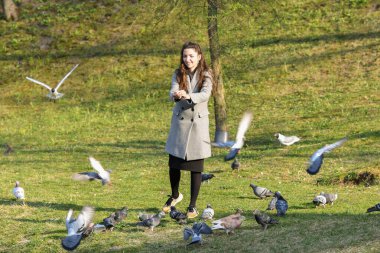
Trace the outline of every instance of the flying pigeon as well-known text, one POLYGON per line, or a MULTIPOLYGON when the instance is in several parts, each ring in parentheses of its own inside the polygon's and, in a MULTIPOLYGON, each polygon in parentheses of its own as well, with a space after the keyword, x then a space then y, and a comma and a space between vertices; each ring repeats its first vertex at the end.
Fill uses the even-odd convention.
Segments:
POLYGON ((277 199, 275 206, 277 211, 277 216, 283 216, 285 215, 288 208, 288 204, 286 200, 283 197, 279 191, 275 192, 275 197, 276 195, 277 199))
POLYGON ((73 177, 74 180, 85 181, 92 181, 96 179, 102 181, 102 185, 111 184, 110 173, 113 171, 109 170, 104 170, 102 166, 99 161, 92 157, 89 157, 89 158, 92 168, 98 172, 83 172, 74 174, 73 177))
POLYGON ((270 201, 266 210, 273 210, 275 209, 275 205, 277 201, 277 197, 275 196, 274 195, 271 201, 270 201))
POLYGON ((379 203, 374 206, 367 209, 367 213, 373 212, 376 211, 380 211, 380 203, 379 203))
POLYGON ((192 227, 193 228, 186 227, 183 232, 184 238, 186 241, 191 237, 191 242, 187 245, 195 244, 199 243, 202 244, 202 234, 212 234, 212 230, 207 224, 203 222, 199 223, 195 222, 192 227))
POLYGON ((179 224, 183 224, 187 223, 187 215, 183 213, 182 213, 175 208, 175 206, 171 206, 171 210, 169 214, 172 219, 176 220, 179 224))
POLYGON ((278 139, 280 143, 284 145, 289 146, 295 143, 296 142, 300 141, 300 138, 296 136, 286 136, 279 133, 276 133, 274 136, 278 139))
POLYGON ((28 80, 38 84, 46 88, 50 91, 48 95, 46 96, 50 99, 51 99, 55 100, 60 98, 63 97, 64 94, 58 92, 58 90, 63 83, 69 76, 79 65, 80 64, 76 64, 71 70, 71 71, 67 73, 63 79, 59 82, 55 88, 52 88, 48 85, 37 80, 33 79, 29 77, 26 77, 28 80))
POLYGON ((278 224, 278 221, 272 218, 267 214, 256 209, 256 210, 253 211, 253 214, 257 223, 262 226, 263 230, 266 230, 268 225, 274 224, 278 224))
POLYGON ((344 138, 332 144, 327 145, 324 147, 318 150, 310 157, 309 164, 307 171, 309 174, 314 175, 318 173, 323 162, 324 154, 325 153, 329 152, 336 148, 340 146, 345 142, 347 141, 347 138, 344 138))
POLYGON ((322 205, 324 208, 326 204, 326 197, 322 195, 318 195, 313 199, 313 203, 317 206, 316 207, 320 205, 322 205))
POLYGON ((251 182, 250 186, 253 190, 253 193, 258 197, 261 199, 275 195, 274 194, 274 193, 268 189, 264 187, 257 186, 252 183, 251 182))
POLYGON ((210 182, 208 181, 215 177, 214 174, 208 174, 202 173, 201 175, 202 179, 201 177, 201 182, 203 182, 207 181, 208 184, 210 182))
POLYGON ((20 185, 19 181, 16 181, 15 183, 15 187, 13 189, 13 195, 15 196, 16 200, 21 200, 23 205, 25 205, 25 195, 24 190, 20 185))
POLYGON ((335 194, 321 192, 320 195, 324 196, 326 199, 326 203, 330 203, 332 206, 335 200, 336 201, 338 197, 338 194, 337 193, 333 193, 335 194))
POLYGON ((142 226, 149 227, 153 232, 154 227, 158 226, 160 224, 161 218, 164 216, 163 211, 160 211, 159 213, 150 218, 149 218, 137 223, 138 226, 142 226))
POLYGON ((201 216, 201 217, 204 221, 208 220, 212 220, 214 215, 214 211, 209 203, 208 205, 207 203, 207 207, 204 210, 201 216))
POLYGON ((14 151, 12 147, 7 143, 5 143, 4 146, 5 150, 3 154, 5 156, 6 156, 13 152, 14 151))
POLYGON ((233 233, 235 229, 240 227, 242 223, 245 219, 245 217, 241 215, 243 213, 242 212, 239 208, 236 213, 212 222, 213 225, 211 229, 213 230, 220 229, 225 230, 228 235, 231 231, 233 233))
POLYGON ((231 165, 232 170, 238 170, 239 172, 240 164, 240 163, 236 157, 235 158, 231 165))
POLYGON ((236 139, 235 143, 231 146, 231 148, 229 152, 224 158, 225 161, 233 160, 240 151, 244 144, 244 142, 245 134, 249 127, 253 116, 251 112, 245 112, 239 124, 238 130, 237 132, 236 139))
POLYGON ((107 218, 103 219, 103 223, 106 229, 112 231, 116 225, 117 224, 127 217, 128 213, 128 208, 126 207, 124 207, 119 210, 111 214, 107 218))
POLYGON ((71 251, 78 247, 79 244, 83 237, 83 233, 88 230, 92 222, 91 222, 94 215, 94 208, 88 206, 84 206, 82 210, 78 216, 77 219, 72 218, 73 211, 71 208, 68 212, 66 219, 66 226, 68 233, 68 234, 61 242, 63 248, 67 250, 71 251))

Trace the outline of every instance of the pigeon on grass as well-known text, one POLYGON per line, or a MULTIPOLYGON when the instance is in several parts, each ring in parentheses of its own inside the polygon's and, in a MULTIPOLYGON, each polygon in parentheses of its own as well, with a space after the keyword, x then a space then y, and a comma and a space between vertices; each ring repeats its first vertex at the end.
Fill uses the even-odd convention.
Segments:
POLYGON ((275 197, 276 195, 277 199, 275 206, 277 211, 277 216, 285 216, 286 213, 288 209, 288 203, 283 197, 279 191, 275 192, 275 197))
POLYGON ((316 195, 318 196, 314 197, 313 202, 317 208, 320 205, 322 205, 324 208, 326 204, 326 197, 322 195, 316 195))
POLYGON ((42 86, 49 90, 49 92, 47 95, 48 98, 54 100, 61 98, 64 94, 58 92, 58 90, 63 83, 79 65, 80 64, 78 64, 74 66, 56 86, 56 87, 53 88, 48 85, 37 80, 33 79, 29 77, 26 77, 26 79, 42 86))
POLYGON ((241 215, 242 213, 243 212, 239 209, 238 209, 235 214, 230 215, 226 217, 216 220, 212 222, 213 225, 211 229, 213 230, 220 229, 226 231, 227 234, 232 233, 234 233, 234 230, 240 227, 242 223, 245 219, 245 217, 241 215))
POLYGON ((257 209, 253 211, 253 213, 254 217, 257 223, 262 226, 262 229, 265 230, 267 229, 268 225, 277 224, 278 224, 278 221, 274 219, 264 212, 261 212, 261 211, 257 209))
POLYGON ((186 227, 183 232, 184 240, 187 241, 191 236, 191 242, 187 245, 198 244, 198 243, 202 244, 202 234, 212 234, 212 230, 207 224, 203 222, 199 223, 195 222, 192 227, 193 228, 186 227))
POLYGON ((327 193, 321 192, 320 195, 324 196, 326 199, 326 203, 328 203, 332 205, 333 205, 336 200, 337 200, 338 196, 338 194, 336 193, 327 193))
POLYGON ((150 218, 149 218, 137 223, 137 226, 144 226, 150 228, 151 231, 153 231, 155 227, 159 225, 162 217, 165 215, 163 211, 161 211, 157 214, 156 214, 150 218))
POLYGON ((207 204, 206 208, 203 211, 201 217, 203 220, 204 221, 208 220, 212 220, 214 215, 214 211, 210 204, 207 204))
POLYGON ((124 207, 119 210, 109 215, 107 218, 103 219, 103 225, 105 226, 106 230, 110 230, 113 231, 114 227, 123 220, 127 217, 128 213, 128 208, 126 207, 124 207))
POLYGON ((340 146, 347 141, 347 138, 344 138, 332 144, 326 145, 325 147, 321 148, 315 152, 313 154, 310 158, 309 162, 309 166, 307 169, 307 173, 311 174, 309 175, 314 175, 318 173, 322 165, 324 156, 324 153, 327 153, 340 146))
POLYGON ((254 195, 255 195, 261 199, 268 197, 274 196, 274 193, 270 190, 264 187, 261 187, 256 185, 252 183, 251 182, 250 186, 253 190, 254 195))
POLYGON ((24 190, 20 185, 19 181, 16 181, 15 184, 15 188, 14 186, 12 193, 13 191, 13 194, 16 199, 17 200, 21 200, 23 205, 25 205, 25 192, 24 190))
POLYGON ((62 247, 67 250, 71 251, 77 248, 84 237, 83 233, 87 233, 84 235, 87 235, 93 224, 92 221, 95 211, 93 207, 88 206, 84 206, 76 219, 72 218, 73 211, 71 208, 68 212, 66 219, 66 226, 68 234, 61 242, 62 247))
POLYGON ((171 206, 171 210, 169 214, 171 218, 175 220, 180 224, 186 224, 187 222, 187 215, 179 211, 174 207, 176 206, 171 206))
POLYGON ((247 131, 251 123, 252 119, 253 116, 251 112, 245 112, 239 124, 238 130, 237 132, 236 139, 235 143, 231 146, 229 153, 224 157, 224 160, 227 161, 234 159, 236 156, 240 151, 244 144, 245 134, 247 131))
POLYGON ((241 165, 237 158, 235 157, 234 161, 232 162, 231 167, 232 170, 236 170, 239 171, 241 165))
POLYGON ((214 174, 210 174, 202 173, 201 176, 201 181, 202 183, 207 181, 208 184, 210 182, 208 181, 215 177, 214 174))
POLYGON ((88 157, 91 165, 96 172, 85 172, 77 173, 73 175, 73 179, 79 181, 86 181, 101 180, 103 186, 107 184, 111 186, 111 180, 110 176, 111 170, 104 170, 102 166, 99 161, 92 157, 88 157))
POLYGON ((277 138, 280 143, 284 145, 289 146, 301 140, 300 139, 300 138, 296 136, 287 136, 283 135, 280 133, 276 133, 274 136, 277 138))
POLYGON ((380 211, 380 203, 379 203, 374 206, 367 209, 367 213, 378 211, 380 211))
POLYGON ((4 146, 5 150, 3 154, 5 156, 7 156, 14 151, 12 147, 7 143, 5 143, 4 146))
POLYGON ((273 197, 269 203, 268 202, 268 206, 266 210, 273 210, 275 209, 275 205, 277 201, 277 197, 275 196, 273 196, 273 197))

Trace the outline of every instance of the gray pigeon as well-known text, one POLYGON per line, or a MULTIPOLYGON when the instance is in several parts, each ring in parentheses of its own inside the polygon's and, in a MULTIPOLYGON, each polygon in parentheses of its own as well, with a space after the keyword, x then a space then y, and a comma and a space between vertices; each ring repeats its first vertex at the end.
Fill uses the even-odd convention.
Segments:
POLYGON ((240 163, 236 157, 235 158, 231 165, 232 170, 236 170, 239 171, 240 165, 240 163))
POLYGON ((245 217, 241 215, 243 213, 242 212, 239 208, 236 212, 236 213, 212 222, 213 225, 211 229, 213 230, 220 229, 225 230, 227 234, 232 233, 233 233, 235 229, 240 227, 242 223, 245 219, 245 217))
POLYGON ((82 181, 86 181, 101 180, 102 184, 102 185, 111 184, 110 173, 113 171, 109 170, 104 170, 99 161, 92 157, 89 157, 89 158, 91 165, 96 172, 83 172, 74 174, 73 177, 74 180, 82 181))
POLYGON ((324 196, 326 199, 326 203, 330 203, 332 206, 335 200, 336 201, 338 197, 338 194, 337 193, 331 194, 333 193, 327 193, 321 192, 320 195, 324 196))
POLYGON ((324 208, 326 204, 326 197, 322 195, 318 195, 313 199, 313 203, 317 206, 316 207, 320 205, 322 205, 324 208))
POLYGON ((380 203, 379 203, 374 206, 367 209, 367 213, 373 212, 376 211, 380 211, 380 203))
POLYGON ((250 186, 253 190, 253 193, 258 197, 261 199, 275 195, 274 194, 274 193, 268 189, 264 187, 257 186, 252 183, 251 182, 250 186))
POLYGON ((69 210, 66 219, 66 226, 68 233, 68 234, 61 242, 62 247, 67 250, 71 251, 78 247, 83 237, 83 233, 88 230, 92 222, 91 222, 95 212, 94 208, 88 206, 84 206, 81 211, 76 220, 72 218, 73 210, 71 209, 69 210))
POLYGON ((234 159, 236 156, 240 151, 244 144, 244 142, 245 134, 249 127, 253 116, 251 112, 245 112, 239 124, 238 130, 237 132, 236 139, 235 143, 231 146, 229 153, 224 157, 224 160, 227 161, 234 159))
POLYGON ((13 152, 14 151, 12 147, 7 143, 5 143, 4 146, 5 150, 3 154, 5 156, 6 156, 13 152))
POLYGON ((261 211, 257 209, 253 211, 253 214, 257 223, 262 226, 263 230, 266 230, 268 225, 274 224, 278 224, 278 221, 272 218, 267 214, 264 212, 259 212, 261 211))
POLYGON ((208 181, 215 177, 214 174, 211 174, 201 173, 201 181, 202 183, 206 181, 207 181, 208 184, 210 182, 208 181))
POLYGON ((14 186, 12 193, 13 191, 13 194, 16 199, 17 200, 21 200, 23 205, 25 205, 25 194, 24 190, 20 185, 19 181, 16 181, 15 184, 15 188, 14 186))
MULTIPOLYGON (((141 221, 151 218, 156 214, 151 214, 140 212, 138 214, 138 219, 141 221)), ((162 218, 165 217, 165 212, 161 211, 161 214, 162 218)))
POLYGON ((199 243, 202 244, 202 234, 212 234, 212 230, 207 224, 203 222, 199 223, 195 222, 191 228, 186 227, 183 232, 184 238, 186 241, 191 237, 191 242, 187 245, 195 244, 199 243))
POLYGON ((269 202, 268 207, 266 210, 273 210, 275 209, 275 205, 277 201, 277 197, 275 196, 273 196, 272 200, 269 202))
POLYGON ((169 214, 172 219, 176 220, 179 224, 183 224, 187 223, 187 215, 179 211, 174 207, 176 206, 171 206, 171 210, 169 214))
POLYGON ((159 212, 159 213, 150 218, 149 218, 137 223, 138 226, 142 226, 149 227, 153 232, 154 227, 158 226, 160 223, 161 219, 163 216, 162 211, 159 212))
POLYGON ((214 215, 214 211, 210 204, 207 204, 207 206, 202 213, 201 217, 204 221, 208 220, 212 220, 214 215))
POLYGON ((103 223, 106 229, 112 231, 116 225, 127 217, 128 213, 128 208, 126 207, 124 207, 119 210, 111 214, 110 215, 110 216, 104 219, 103 218, 103 223))
POLYGON ((285 215, 287 210, 288 210, 288 204, 286 200, 283 197, 279 191, 275 192, 275 196, 277 197, 276 205, 275 205, 277 212, 277 216, 283 216, 285 215))
POLYGON ((47 98, 55 100, 61 98, 64 94, 58 92, 58 90, 63 83, 73 71, 77 68, 79 64, 77 64, 72 68, 70 72, 66 74, 64 78, 57 84, 55 88, 52 88, 48 85, 37 80, 33 79, 29 77, 26 77, 26 79, 42 86, 49 90, 49 94, 47 94, 47 98))
POLYGON ((279 141, 280 143, 284 145, 289 146, 300 140, 300 138, 296 136, 285 136, 279 133, 276 133, 275 136, 279 141))
POLYGON ((307 173, 311 174, 309 175, 314 175, 318 173, 323 162, 324 154, 325 153, 329 152, 336 148, 340 146, 347 141, 347 138, 344 138, 332 144, 326 145, 325 147, 321 148, 314 153, 313 154, 310 158, 309 162, 309 166, 307 170, 307 173))

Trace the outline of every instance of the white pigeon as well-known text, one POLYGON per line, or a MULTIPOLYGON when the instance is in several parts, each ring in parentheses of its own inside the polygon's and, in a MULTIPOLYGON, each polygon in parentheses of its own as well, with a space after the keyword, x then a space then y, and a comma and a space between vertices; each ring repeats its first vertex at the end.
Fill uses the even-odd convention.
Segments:
POLYGON ((93 169, 97 171, 100 178, 101 178, 102 184, 103 185, 107 184, 111 184, 110 173, 110 171, 104 170, 102 166, 99 161, 92 157, 89 157, 90 162, 93 169))
POLYGON ((240 151, 244 144, 245 134, 249 127, 252 120, 253 116, 252 112, 245 112, 239 124, 238 130, 237 132, 236 139, 235 143, 231 146, 230 152, 225 156, 224 160, 226 161, 234 159, 236 156, 240 151))
POLYGON ((72 218, 73 211, 71 208, 68 212, 66 219, 66 226, 68 234, 61 242, 63 248, 67 250, 71 251, 78 247, 79 244, 84 235, 82 234, 89 229, 90 225, 93 225, 92 221, 95 211, 93 207, 88 206, 84 206, 81 211, 77 218, 77 219, 72 218))
POLYGON ((295 143, 296 142, 300 141, 300 138, 296 136, 287 136, 283 135, 280 133, 276 133, 275 136, 279 141, 280 143, 284 145, 289 146, 295 143))
POLYGON ((48 85, 37 80, 33 79, 29 77, 26 77, 28 80, 38 84, 46 88, 50 91, 47 95, 48 98, 51 99, 55 100, 60 98, 63 97, 64 94, 58 92, 58 90, 63 83, 68 77, 79 65, 79 63, 72 68, 70 72, 68 72, 62 80, 57 84, 55 88, 52 88, 48 85))
POLYGON ((15 187, 13 189, 13 195, 15 196, 16 200, 21 200, 24 205, 25 203, 25 195, 24 190, 20 185, 19 181, 16 181, 15 183, 15 187))
POLYGON ((207 204, 207 206, 204 210, 201 216, 201 217, 204 221, 208 220, 212 220, 214 215, 214 211, 210 204, 207 204))

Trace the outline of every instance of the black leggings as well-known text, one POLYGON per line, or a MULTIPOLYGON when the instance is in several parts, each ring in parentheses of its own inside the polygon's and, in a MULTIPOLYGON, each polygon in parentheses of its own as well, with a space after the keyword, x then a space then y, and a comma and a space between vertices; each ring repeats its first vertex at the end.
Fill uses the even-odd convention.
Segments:
MULTIPOLYGON (((195 172, 191 171, 191 198, 190 202, 189 207, 196 207, 196 202, 199 192, 201 184, 201 172, 195 172)), ((179 186, 181 175, 181 170, 174 168, 170 168, 169 171, 170 180, 171 186, 172 194, 171 196, 176 199, 179 195, 179 186)))

